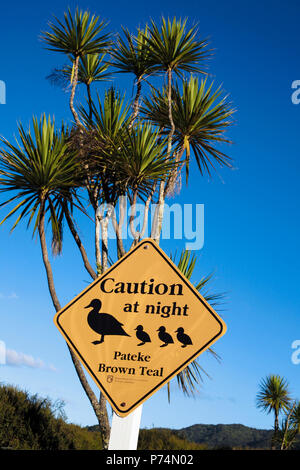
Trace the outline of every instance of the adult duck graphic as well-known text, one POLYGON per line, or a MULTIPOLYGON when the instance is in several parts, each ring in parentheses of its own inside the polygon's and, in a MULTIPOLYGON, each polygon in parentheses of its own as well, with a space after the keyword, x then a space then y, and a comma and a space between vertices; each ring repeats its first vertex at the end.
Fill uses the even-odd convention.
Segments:
POLYGON ((94 299, 84 308, 92 308, 87 318, 88 324, 90 328, 100 335, 100 340, 94 341, 91 343, 96 344, 100 344, 104 342, 105 336, 117 335, 122 336, 129 336, 122 327, 124 325, 115 318, 109 314, 100 312, 102 306, 102 302, 98 299, 94 299))

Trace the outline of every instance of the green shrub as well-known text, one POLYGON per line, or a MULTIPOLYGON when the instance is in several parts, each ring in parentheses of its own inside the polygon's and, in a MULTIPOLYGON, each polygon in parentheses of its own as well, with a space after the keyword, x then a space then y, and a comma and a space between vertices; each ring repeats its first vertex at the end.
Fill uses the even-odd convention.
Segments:
POLYGON ((15 387, 2 385, 0 388, 0 448, 8 448, 20 450, 101 450, 101 442, 100 433, 92 433, 85 429, 73 424, 66 423, 61 403, 41 398, 36 395, 30 396, 26 391, 22 391, 15 387))

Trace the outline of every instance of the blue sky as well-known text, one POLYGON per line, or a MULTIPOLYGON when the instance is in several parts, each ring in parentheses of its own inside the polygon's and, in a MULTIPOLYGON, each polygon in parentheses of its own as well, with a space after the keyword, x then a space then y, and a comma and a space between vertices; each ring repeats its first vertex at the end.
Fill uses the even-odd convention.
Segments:
MULTIPOLYGON (((212 78, 228 92, 237 110, 235 126, 229 132, 234 144, 225 150, 234 158, 235 170, 222 170, 210 180, 192 169, 189 184, 173 202, 205 205, 205 241, 203 249, 197 253, 198 261, 194 279, 215 270, 212 289, 227 292, 225 310, 222 315, 228 326, 228 332, 214 347, 223 360, 219 364, 207 354, 201 355, 201 363, 212 378, 205 378, 197 398, 185 399, 172 383, 172 401, 168 404, 166 390, 161 390, 146 402, 143 409, 142 426, 167 426, 179 428, 198 423, 239 423, 260 428, 272 427, 272 418, 255 409, 255 397, 260 379, 270 373, 282 374, 289 381, 292 395, 300 399, 300 367, 291 362, 292 342, 300 338, 299 306, 299 257, 298 244, 300 232, 298 179, 300 170, 299 151, 300 107, 291 102, 292 82, 300 78, 299 54, 298 47, 300 36, 298 21, 300 6, 298 1, 242 1, 189 2, 169 1, 100 3, 95 1, 38 3, 30 0, 26 3, 18 1, 2 5, 0 18, 1 54, 0 80, 5 81, 7 90, 6 105, 0 105, 0 134, 11 139, 16 131, 16 122, 21 121, 26 127, 33 114, 39 115, 44 112, 55 116, 58 122, 72 119, 67 107, 68 95, 58 88, 52 87, 45 78, 54 67, 65 63, 60 55, 46 51, 38 39, 41 30, 45 30, 52 14, 60 17, 67 6, 87 8, 108 20, 112 31, 120 31, 121 24, 133 30, 150 18, 159 19, 160 15, 189 17, 191 23, 198 22, 201 36, 210 38, 216 53, 209 67, 212 78)), ((70 421, 84 425, 96 424, 95 419, 72 367, 64 341, 52 323, 54 311, 49 297, 38 243, 22 226, 9 236, 9 225, 0 228, 1 263, 0 276, 0 340, 4 341, 10 355, 9 364, 0 366, 0 382, 11 383, 31 392, 66 401, 65 410, 70 421)), ((54 259, 54 273, 61 304, 65 304, 86 287, 89 280, 70 237, 66 234, 63 258, 54 259)), ((81 228, 89 253, 93 254, 90 225, 86 221, 81 228)), ((133 96, 131 77, 120 77, 120 85, 129 99, 133 96)), ((183 247, 183 242, 162 242, 161 246, 167 253, 183 247)))

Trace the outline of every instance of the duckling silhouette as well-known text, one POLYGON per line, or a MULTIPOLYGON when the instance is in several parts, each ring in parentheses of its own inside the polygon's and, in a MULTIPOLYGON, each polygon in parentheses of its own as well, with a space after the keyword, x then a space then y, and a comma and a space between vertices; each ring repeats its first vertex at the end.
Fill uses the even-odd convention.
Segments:
POLYGON ((182 348, 186 347, 187 345, 191 345, 193 344, 190 337, 186 334, 184 332, 184 328, 180 327, 174 332, 177 333, 177 340, 182 343, 182 348))
POLYGON ((137 346, 141 346, 148 342, 151 342, 150 336, 143 330, 143 326, 141 325, 139 325, 135 328, 136 332, 136 337, 142 342, 137 345, 137 346))
POLYGON ((94 299, 84 308, 92 308, 91 312, 89 313, 87 318, 88 324, 96 333, 100 334, 100 341, 93 341, 92 344, 100 344, 104 342, 104 337, 107 335, 116 335, 129 336, 122 327, 124 325, 111 315, 107 313, 100 313, 102 302, 98 299, 94 299))
POLYGON ((163 326, 162 326, 157 330, 159 333, 158 335, 159 339, 165 344, 163 344, 159 347, 164 347, 171 343, 174 343, 172 336, 168 333, 166 332, 166 328, 163 326))

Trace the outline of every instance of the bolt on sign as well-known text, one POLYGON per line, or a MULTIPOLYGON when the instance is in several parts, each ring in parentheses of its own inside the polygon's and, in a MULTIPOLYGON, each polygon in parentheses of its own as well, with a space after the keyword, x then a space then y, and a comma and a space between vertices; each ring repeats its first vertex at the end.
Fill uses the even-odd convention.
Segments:
POLYGON ((54 316, 54 321, 59 330, 99 387, 103 392, 114 410, 120 416, 126 416, 180 372, 225 333, 227 327, 223 321, 170 259, 152 239, 144 239, 54 316))

